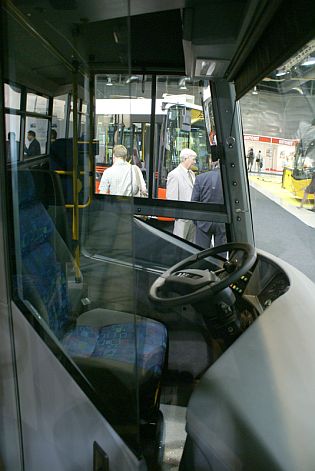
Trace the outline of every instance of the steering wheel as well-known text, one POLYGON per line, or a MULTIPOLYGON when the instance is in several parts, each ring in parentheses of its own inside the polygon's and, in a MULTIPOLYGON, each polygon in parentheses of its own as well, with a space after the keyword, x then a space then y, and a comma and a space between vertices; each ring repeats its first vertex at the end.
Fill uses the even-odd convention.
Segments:
POLYGON ((150 289, 149 298, 154 302, 167 307, 196 302, 204 298, 213 296, 220 291, 224 289, 243 275, 248 272, 255 262, 257 256, 255 248, 251 245, 246 243, 229 243, 227 244, 204 250, 183 260, 166 271, 153 283, 150 289), (189 267, 199 261, 206 259, 208 257, 212 257, 219 261, 219 268, 211 272, 209 269, 195 269, 189 267), (228 258, 219 255, 224 253, 228 254, 228 258))

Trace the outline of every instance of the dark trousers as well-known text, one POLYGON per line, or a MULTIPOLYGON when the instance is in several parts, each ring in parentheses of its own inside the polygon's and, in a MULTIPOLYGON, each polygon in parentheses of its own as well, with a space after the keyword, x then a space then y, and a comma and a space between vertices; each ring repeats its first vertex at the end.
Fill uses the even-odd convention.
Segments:
POLYGON ((205 249, 211 247, 212 236, 214 236, 214 246, 222 245, 227 242, 226 236, 225 225, 224 223, 219 223, 213 222, 206 233, 197 226, 196 227, 196 244, 200 246, 205 249))

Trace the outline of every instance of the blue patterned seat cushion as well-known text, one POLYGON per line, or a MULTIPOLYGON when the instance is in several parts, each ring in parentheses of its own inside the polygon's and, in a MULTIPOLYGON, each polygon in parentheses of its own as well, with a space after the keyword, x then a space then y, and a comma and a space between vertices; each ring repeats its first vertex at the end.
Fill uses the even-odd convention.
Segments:
POLYGON ((20 210, 19 214, 21 259, 23 268, 22 282, 25 298, 30 294, 30 299, 34 301, 38 298, 46 310, 48 325, 59 339, 70 356, 75 357, 109 359, 124 363, 133 364, 157 376, 161 376, 165 356, 167 341, 167 334, 166 329, 161 323, 144 318, 135 322, 128 322, 97 327, 90 325, 81 325, 73 326, 67 288, 66 278, 63 264, 58 260, 56 251, 55 228, 47 212, 41 202, 37 200, 33 181, 30 172, 22 172, 19 179, 19 196, 20 210))
POLYGON ((134 323, 113 324, 99 328, 91 326, 78 326, 66 335, 62 341, 63 346, 70 356, 77 357, 83 357, 106 358, 117 361, 132 364, 136 364, 136 356, 138 367, 148 371, 149 370, 156 375, 161 375, 163 366, 167 342, 167 335, 166 328, 160 323, 153 320, 142 320, 134 323), (134 350, 137 343, 137 352, 134 350), (134 341, 136 336, 137 342, 134 341))
POLYGON ((61 263, 57 259, 54 244, 54 226, 48 214, 42 204, 38 201, 29 201, 32 189, 30 186, 29 193, 25 190, 24 197, 24 202, 20 209, 20 244, 23 269, 22 283, 25 298, 29 292, 32 300, 36 296, 40 299, 46 309, 48 325, 58 338, 61 338, 72 323, 70 319, 70 310, 65 273, 61 263))

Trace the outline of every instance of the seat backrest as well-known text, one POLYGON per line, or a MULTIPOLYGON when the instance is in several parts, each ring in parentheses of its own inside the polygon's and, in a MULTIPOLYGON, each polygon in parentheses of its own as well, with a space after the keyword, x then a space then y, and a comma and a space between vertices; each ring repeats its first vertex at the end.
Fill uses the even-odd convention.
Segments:
POLYGON ((71 217, 72 213, 66 209, 64 195, 61 180, 61 176, 54 172, 46 169, 34 169, 30 169, 34 182, 36 190, 36 194, 41 203, 42 203, 50 216, 58 232, 68 247, 71 248, 71 217))
POLYGON ((18 175, 19 217, 20 237, 20 263, 22 273, 17 274, 22 281, 23 299, 27 299, 38 311, 48 324, 50 328, 58 338, 62 337, 72 324, 71 311, 68 295, 66 273, 65 268, 67 259, 72 260, 67 250, 43 204, 38 200, 32 174, 29 170, 19 170, 18 175))

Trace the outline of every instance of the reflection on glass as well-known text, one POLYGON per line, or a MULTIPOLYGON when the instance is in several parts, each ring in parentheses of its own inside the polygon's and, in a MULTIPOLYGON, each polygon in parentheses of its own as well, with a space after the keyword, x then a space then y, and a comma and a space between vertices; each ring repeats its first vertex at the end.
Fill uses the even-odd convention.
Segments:
POLYGON ((12 85, 6 84, 5 82, 4 87, 4 89, 5 107, 15 109, 20 109, 21 93, 19 87, 12 85))
POLYGON ((48 105, 49 103, 48 98, 46 98, 42 96, 31 93, 27 93, 27 99, 26 110, 29 112, 34 112, 42 114, 48 114, 48 105))
POLYGON ((24 155, 27 157, 32 157, 40 155, 46 152, 47 141, 48 123, 48 119, 43 119, 31 117, 26 117, 26 129, 25 138, 24 155))
POLYGON ((67 107, 67 95, 61 95, 63 96, 54 97, 53 102, 52 129, 56 131, 56 135, 55 139, 60 138, 65 138, 66 130, 67 107))
POLYGON ((6 114, 5 117, 6 141, 6 153, 8 161, 15 162, 19 160, 20 138, 20 116, 12 114, 6 114))

